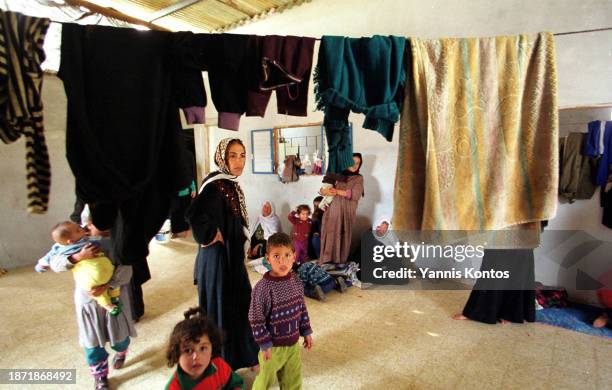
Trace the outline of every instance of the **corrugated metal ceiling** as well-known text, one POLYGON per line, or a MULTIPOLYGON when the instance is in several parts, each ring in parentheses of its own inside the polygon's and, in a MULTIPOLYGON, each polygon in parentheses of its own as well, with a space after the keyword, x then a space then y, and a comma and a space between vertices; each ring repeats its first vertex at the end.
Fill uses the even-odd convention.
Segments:
POLYGON ((274 13, 279 13, 311 0, 178 0, 112 0, 102 1, 90 0, 90 2, 105 6, 110 6, 126 14, 148 21, 155 17, 168 12, 172 12, 165 16, 155 19, 152 23, 173 30, 186 29, 182 26, 192 26, 197 30, 212 32, 220 32, 274 13))

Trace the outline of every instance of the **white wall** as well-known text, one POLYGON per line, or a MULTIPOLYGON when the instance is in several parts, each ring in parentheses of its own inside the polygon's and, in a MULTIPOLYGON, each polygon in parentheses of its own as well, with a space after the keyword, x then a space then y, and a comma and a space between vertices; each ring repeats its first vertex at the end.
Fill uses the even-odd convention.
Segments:
POLYGON ((0 144, 0 176, 3 182, 0 188, 0 267, 11 268, 32 264, 49 250, 53 242, 50 235, 50 231, 53 225, 60 221, 67 220, 72 210, 75 198, 74 178, 68 166, 65 153, 66 98, 61 80, 54 76, 46 76, 43 85, 44 118, 45 134, 49 151, 52 175, 49 208, 46 215, 29 215, 26 211, 27 200, 26 194, 25 145, 23 137, 16 142, 8 145, 0 144))
MULTIPOLYGON (((541 31, 561 32, 608 27, 612 13, 612 2, 605 0, 588 0, 579 2, 572 0, 511 0, 507 1, 471 0, 458 1, 436 0, 425 1, 367 0, 314 0, 289 11, 231 31, 235 33, 298 35, 319 37, 323 35, 368 36, 375 34, 389 34, 426 37, 463 37, 526 33, 541 31)), ((64 143, 65 100, 61 83, 56 79, 45 83, 45 121, 51 149, 53 169, 52 200, 50 214, 43 217, 25 215, 25 182, 23 144, 0 146, 0 167, 7 184, 0 191, 0 210, 3 222, 0 227, 0 264, 9 267, 31 263, 49 247, 48 229, 55 221, 69 217, 73 199, 73 183, 64 156, 64 143)), ((556 37, 560 106, 568 106, 612 102, 612 64, 612 31, 556 37)), ((393 189, 397 155, 397 126, 393 141, 389 144, 378 133, 360 128, 364 117, 352 114, 350 118, 354 125, 354 150, 364 153, 363 171, 367 191, 358 208, 358 228, 364 229, 376 218, 391 214, 393 189)), ((241 180, 246 193, 250 215, 256 216, 264 199, 274 199, 285 228, 290 228, 285 218, 290 208, 300 203, 310 203, 319 189, 320 177, 304 177, 298 183, 281 184, 274 175, 253 175, 248 168, 241 180)), ((310 99, 307 118, 291 117, 276 114, 274 97, 270 102, 265 118, 243 118, 239 132, 221 131, 224 136, 240 136, 251 150, 249 130, 319 122, 323 119, 322 113, 314 111, 314 100, 310 99)), ((590 225, 598 225, 594 204, 586 203, 573 207, 560 206, 554 225, 568 226, 569 222, 580 220, 590 225)), ((207 109, 208 118, 217 117, 211 103, 207 109)), ((552 275, 557 271, 552 268, 538 275, 552 275)))

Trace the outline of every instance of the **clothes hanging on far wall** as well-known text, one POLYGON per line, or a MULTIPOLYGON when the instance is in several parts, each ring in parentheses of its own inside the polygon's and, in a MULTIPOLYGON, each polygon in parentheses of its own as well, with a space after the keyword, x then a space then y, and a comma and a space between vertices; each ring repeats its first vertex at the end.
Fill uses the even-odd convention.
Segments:
POLYGON ((573 203, 577 199, 590 199, 594 194, 596 187, 593 176, 595 169, 595 163, 594 159, 582 154, 583 150, 588 138, 586 133, 576 132, 572 132, 566 137, 561 138, 559 143, 560 151, 560 173, 559 194, 569 200, 569 203, 573 203))
MULTIPOLYGON (((411 39, 412 57, 412 70, 407 82, 403 108, 394 199, 393 224, 397 230, 491 230, 553 218, 556 212, 558 184, 558 132, 556 68, 553 35, 548 32, 536 35, 459 39, 411 39)), ((526 224, 536 232, 534 224, 526 224)))
POLYGON ((604 150, 603 138, 604 132, 601 126, 606 122, 596 121, 592 121, 588 123, 587 128, 588 130, 586 139, 584 145, 583 154, 587 156, 598 157, 602 155, 604 150))
POLYGON ((406 39, 402 37, 376 35, 370 38, 350 38, 334 36, 323 36, 321 42, 315 74, 315 89, 317 108, 325 113, 324 123, 328 145, 329 160, 327 172, 338 173, 353 165, 352 154, 352 146, 349 134, 348 116, 350 111, 365 114, 364 128, 375 130, 382 134, 388 141, 392 141, 394 124, 399 120, 402 102, 403 87, 406 73, 405 56, 406 39))
MULTIPOLYGON (((183 65, 178 54, 191 33, 175 33, 96 26, 63 24, 61 63, 58 75, 64 82, 68 102, 67 123, 67 157, 75 178, 78 196, 90 205, 94 225, 100 229, 111 229, 114 255, 120 263, 134 265, 134 280, 138 286, 150 278, 147 262, 148 245, 168 215, 170 198, 192 181, 191 172, 185 168, 179 135, 180 127, 177 96, 182 94, 176 87, 185 84, 176 80, 199 71, 183 65)), ((189 106, 199 104, 202 100, 191 102, 184 100, 183 104, 189 106)), ((187 93, 182 96, 193 96, 187 93)))
POLYGON ((608 174, 609 168, 612 163, 612 121, 597 121, 588 122, 588 141, 584 150, 587 155, 593 157, 599 157, 596 179, 596 183, 598 186, 602 186, 606 184, 608 180, 608 174), (599 138, 600 142, 596 143, 599 138))
POLYGON ((272 36, 252 36, 250 40, 249 49, 252 62, 250 66, 252 71, 248 101, 247 116, 257 116, 264 117, 265 113, 272 91, 276 91, 278 113, 295 116, 307 116, 308 90, 311 72, 315 39, 306 37, 286 36, 270 35, 272 36))
POLYGON ((23 135, 26 143, 26 168, 28 208, 28 213, 41 214, 46 213, 48 206, 51 176, 50 165, 43 124, 43 106, 41 92, 43 77, 41 64, 45 59, 43 44, 50 23, 49 19, 32 17, 13 12, 0 11, 0 139, 6 144, 14 142, 23 135))

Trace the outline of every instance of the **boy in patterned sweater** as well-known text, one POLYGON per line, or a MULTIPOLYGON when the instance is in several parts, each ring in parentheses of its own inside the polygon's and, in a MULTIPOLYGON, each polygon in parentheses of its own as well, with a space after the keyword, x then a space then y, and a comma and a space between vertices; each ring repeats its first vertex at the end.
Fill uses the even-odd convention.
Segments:
POLYGON ((292 270, 292 266, 295 260, 295 254, 291 239, 286 233, 275 233, 267 239, 266 256, 272 267, 256 285, 253 290, 249 312, 249 319, 255 340, 260 347, 259 357, 260 371, 253 384, 252 390, 267 389, 273 385, 277 376, 281 389, 300 389, 302 383, 300 350, 298 341, 300 335, 304 337, 303 346, 309 350, 312 346, 312 331, 304 299, 304 294, 302 282, 292 270))

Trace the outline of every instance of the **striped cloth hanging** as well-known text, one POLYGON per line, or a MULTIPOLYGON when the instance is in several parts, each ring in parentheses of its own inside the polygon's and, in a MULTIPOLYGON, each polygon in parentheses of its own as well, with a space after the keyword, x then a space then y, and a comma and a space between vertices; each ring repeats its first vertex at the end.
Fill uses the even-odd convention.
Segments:
POLYGON ((49 158, 44 134, 43 119, 43 109, 41 93, 43 74, 41 64, 45 58, 43 47, 45 36, 50 23, 48 19, 32 17, 13 12, 0 11, 0 139, 7 144, 16 141, 21 135, 25 135, 26 147, 26 158, 28 213, 41 214, 47 212, 51 176, 49 158))

